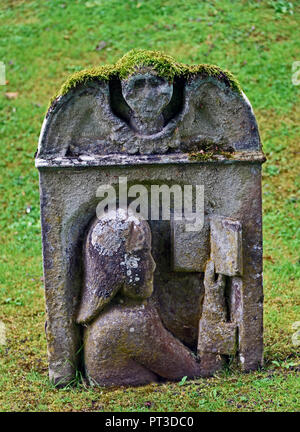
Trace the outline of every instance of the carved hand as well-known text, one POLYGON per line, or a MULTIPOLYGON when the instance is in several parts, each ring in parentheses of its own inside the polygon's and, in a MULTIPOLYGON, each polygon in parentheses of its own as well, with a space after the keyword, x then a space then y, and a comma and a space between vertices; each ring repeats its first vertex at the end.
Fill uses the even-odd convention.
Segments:
POLYGON ((211 260, 207 262, 207 263, 205 271, 204 282, 205 290, 210 290, 212 289, 217 291, 221 291, 225 286, 225 277, 223 274, 219 274, 217 281, 215 278, 215 269, 214 262, 211 260))
POLYGON ((218 322, 226 320, 226 308, 224 292, 225 286, 225 277, 223 274, 219 274, 216 280, 214 263, 211 259, 206 266, 204 280, 205 294, 203 306, 203 310, 202 317, 209 320, 218 322))

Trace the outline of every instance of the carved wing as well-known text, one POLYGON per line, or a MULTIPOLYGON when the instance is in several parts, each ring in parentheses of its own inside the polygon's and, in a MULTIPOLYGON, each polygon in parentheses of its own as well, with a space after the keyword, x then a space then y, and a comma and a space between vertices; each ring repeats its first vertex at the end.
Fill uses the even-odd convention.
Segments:
POLYGON ((114 115, 111 108, 109 86, 108 82, 92 81, 87 85, 82 85, 77 87, 58 99, 49 110, 45 119, 41 133, 39 145, 38 157, 65 157, 63 156, 77 157, 83 154, 104 154, 121 152, 122 146, 131 133, 130 129, 126 122, 114 115))
POLYGON ((184 93, 184 105, 180 124, 179 131, 181 137, 182 147, 185 151, 192 151, 201 148, 201 144, 210 144, 219 145, 222 150, 260 150, 260 142, 257 124, 250 104, 245 95, 233 91, 222 82, 213 77, 205 78, 196 77, 185 84, 184 93))

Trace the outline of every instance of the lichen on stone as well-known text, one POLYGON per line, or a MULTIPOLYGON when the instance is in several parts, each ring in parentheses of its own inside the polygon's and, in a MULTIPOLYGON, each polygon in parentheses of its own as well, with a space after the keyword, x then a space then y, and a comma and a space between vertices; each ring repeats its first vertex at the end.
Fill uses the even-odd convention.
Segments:
POLYGON ((215 159, 217 155, 222 156, 228 159, 232 158, 233 156, 233 151, 224 151, 222 147, 220 145, 216 145, 212 143, 207 141, 204 141, 200 143, 199 142, 198 146, 201 150, 189 152, 188 156, 190 160, 195 161, 205 161, 215 159))
POLYGON ((85 84, 89 81, 95 79, 102 81, 108 81, 113 78, 125 79, 134 73, 138 69, 144 67, 149 67, 155 71, 158 76, 165 78, 172 83, 175 77, 188 78, 199 76, 204 78, 208 77, 212 77, 222 81, 235 92, 240 94, 242 90, 236 78, 231 73, 216 66, 207 64, 187 65, 176 61, 174 58, 159 51, 152 51, 141 49, 133 49, 127 53, 113 65, 106 65, 94 67, 77 72, 68 77, 68 78, 54 97, 50 100, 50 106, 59 97, 64 95, 74 88, 81 84, 85 84))

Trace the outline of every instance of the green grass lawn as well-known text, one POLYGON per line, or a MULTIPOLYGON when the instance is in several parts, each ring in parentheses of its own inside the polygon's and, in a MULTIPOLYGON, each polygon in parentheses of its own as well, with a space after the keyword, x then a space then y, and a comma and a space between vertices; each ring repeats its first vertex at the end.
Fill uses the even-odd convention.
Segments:
POLYGON ((294 322, 300 321, 299 290, 300 270, 299 249, 299 112, 299 87, 292 84, 292 63, 300 60, 299 43, 300 1, 261 1, 137 0, 77 0, 73 1, 55 0, 2 0, 0 8, 0 60, 6 64, 7 85, 0 86, 0 198, 1 202, 0 225, 0 340, 4 322, 7 343, 0 345, 0 411, 241 411, 299 411, 299 353, 292 341, 294 322), (58 390, 48 383, 46 345, 44 330, 44 307, 39 207, 38 173, 34 166, 34 155, 42 122, 49 100, 70 73, 91 66, 112 63, 132 48, 159 49, 186 63, 211 63, 231 71, 239 80, 243 89, 252 103, 259 125, 265 152, 268 158, 263 175, 265 327, 265 364, 262 370, 244 375, 232 368, 209 379, 154 385, 132 389, 86 389, 79 379, 75 387, 58 390), (6 92, 19 93, 15 99, 7 99, 6 92))

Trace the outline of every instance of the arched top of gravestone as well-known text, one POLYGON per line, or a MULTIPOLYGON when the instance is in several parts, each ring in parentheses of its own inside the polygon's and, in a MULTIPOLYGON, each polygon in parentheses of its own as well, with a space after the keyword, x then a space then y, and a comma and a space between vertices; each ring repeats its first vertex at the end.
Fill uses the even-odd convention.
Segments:
POLYGON ((188 66, 177 62, 171 57, 155 51, 132 50, 115 64, 81 71, 71 76, 53 99, 44 121, 39 141, 38 158, 51 160, 59 158, 97 157, 101 155, 138 155, 189 154, 193 157, 240 152, 260 152, 261 146, 257 125, 251 105, 232 74, 215 66, 203 65, 188 66))

